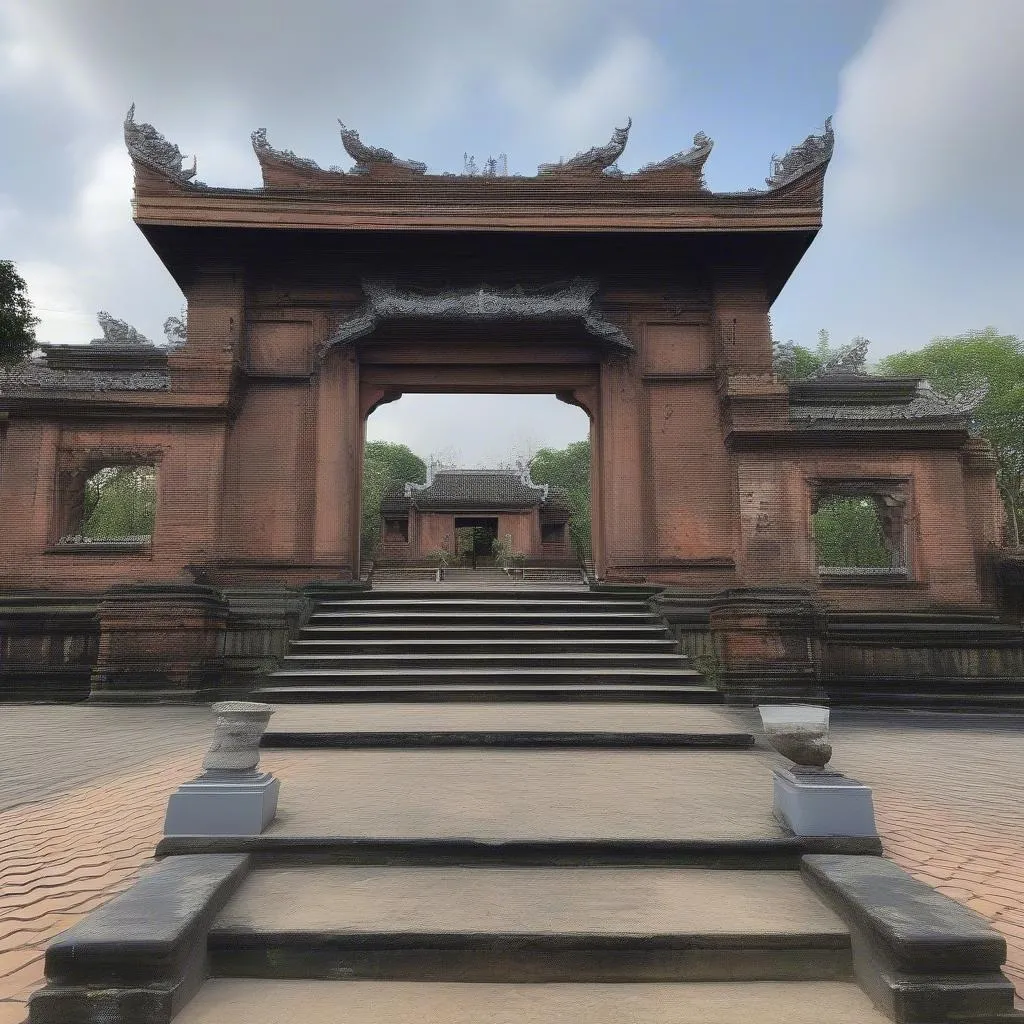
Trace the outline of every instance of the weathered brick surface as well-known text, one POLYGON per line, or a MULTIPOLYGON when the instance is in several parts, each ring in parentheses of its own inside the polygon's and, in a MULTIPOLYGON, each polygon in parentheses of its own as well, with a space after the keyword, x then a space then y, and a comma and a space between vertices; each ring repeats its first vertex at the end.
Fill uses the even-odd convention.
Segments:
MULTIPOLYGON (((0 774, 0 825, 0 1024, 23 1024, 28 995, 43 982, 43 951, 54 936, 131 884, 160 836, 167 798, 177 785, 195 773, 212 732, 209 711, 198 708, 108 708, 8 707, 0 721, 0 747, 11 770, 0 774)), ((878 821, 887 854, 916 876, 988 917, 1008 940, 1008 975, 1024 994, 1024 821, 1018 811, 1024 801, 1024 746, 1020 741, 1022 719, 840 712, 834 713, 835 765, 874 786, 878 821)), ((292 757, 277 770, 285 786, 301 783, 301 763, 292 757)), ((275 751, 266 751, 264 763, 273 771, 275 751)))

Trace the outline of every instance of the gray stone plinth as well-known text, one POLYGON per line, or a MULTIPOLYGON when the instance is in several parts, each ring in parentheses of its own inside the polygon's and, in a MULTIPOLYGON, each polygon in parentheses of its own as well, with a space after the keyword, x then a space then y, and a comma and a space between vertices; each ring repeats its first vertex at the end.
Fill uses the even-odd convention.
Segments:
POLYGON ((208 771, 181 786, 169 799, 163 834, 171 836, 259 835, 275 817, 280 784, 270 773, 208 771))
POLYGON ((871 789, 859 782, 836 773, 824 772, 794 772, 775 766, 773 810, 776 816, 798 836, 876 836, 871 789))

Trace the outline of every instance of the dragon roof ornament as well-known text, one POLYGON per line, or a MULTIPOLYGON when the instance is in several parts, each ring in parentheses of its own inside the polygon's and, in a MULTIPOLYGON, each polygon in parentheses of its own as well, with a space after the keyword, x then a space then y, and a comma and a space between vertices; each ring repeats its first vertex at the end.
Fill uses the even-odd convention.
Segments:
POLYGON ((321 170, 318 164, 311 159, 298 156, 293 151, 276 149, 267 141, 267 129, 259 128, 251 133, 252 146, 257 156, 266 155, 293 166, 300 168, 314 170, 321 170))
POLYGON ((815 379, 819 379, 847 375, 866 375, 865 365, 869 344, 869 340, 865 338, 858 338, 830 356, 812 376, 815 379))
POLYGON ((765 180, 769 188, 778 188, 790 182, 831 159, 834 145, 834 133, 832 127, 832 117, 825 120, 824 131, 820 134, 810 134, 804 141, 793 147, 782 158, 773 153, 771 175, 765 180))
POLYGON ((698 131, 694 136, 692 146, 688 149, 672 155, 662 160, 644 165, 636 174, 643 174, 648 172, 666 170, 682 167, 695 168, 700 169, 708 158, 714 145, 713 140, 702 131, 698 131))
POLYGON ((97 317, 103 336, 90 341, 90 345, 100 345, 122 347, 154 347, 154 343, 125 321, 114 318, 107 311, 99 311, 97 317))
POLYGON ((342 143, 346 151, 356 164, 353 173, 369 173, 374 165, 386 164, 406 170, 419 175, 426 174, 426 165, 422 162, 398 159, 390 150, 368 146, 362 142, 358 132, 349 128, 339 119, 340 133, 342 143))
MULTIPOLYGON (((196 159, 194 155, 192 168, 182 168, 185 157, 177 146, 169 141, 149 123, 138 123, 134 121, 135 106, 132 102, 124 122, 124 137, 126 146, 130 155, 133 159, 165 174, 172 179, 184 183, 189 183, 196 173, 196 159)), ((190 182, 200 186, 201 182, 190 182)))
POLYGON ((607 144, 603 146, 594 147, 584 152, 578 153, 569 159, 538 165, 538 175, 580 172, 602 173, 612 166, 624 152, 633 120, 628 118, 625 128, 616 128, 607 144))
POLYGON ((433 292, 399 288, 395 281, 386 279, 364 279, 361 283, 366 298, 362 308, 353 318, 342 323, 326 345, 349 344, 369 335, 384 321, 434 320, 464 322, 503 320, 540 321, 579 320, 588 333, 623 354, 633 352, 633 346, 620 328, 604 317, 594 301, 600 285, 594 280, 577 278, 567 284, 527 292, 524 288, 498 289, 483 285, 476 288, 454 288, 433 292))

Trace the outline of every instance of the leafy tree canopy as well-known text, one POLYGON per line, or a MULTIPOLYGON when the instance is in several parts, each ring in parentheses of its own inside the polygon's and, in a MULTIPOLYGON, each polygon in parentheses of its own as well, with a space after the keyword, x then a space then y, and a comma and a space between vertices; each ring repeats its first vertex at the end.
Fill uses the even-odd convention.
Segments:
POLYGON ((923 377, 939 392, 951 397, 983 387, 988 391, 974 414, 980 432, 993 446, 998 462, 997 482, 1006 504, 1010 544, 1019 545, 1024 514, 1024 342, 1015 336, 999 334, 994 327, 957 336, 937 338, 920 350, 899 352, 881 360, 877 369, 884 374, 923 377))
POLYGON ((570 534, 577 552, 584 556, 589 556, 591 549, 590 440, 571 443, 564 449, 541 448, 530 462, 531 479, 537 483, 544 483, 562 488, 567 494, 571 512, 569 523, 570 534))
POLYGON ((92 540, 110 540, 151 536, 154 528, 156 496, 156 471, 154 466, 112 466, 97 471, 85 484, 83 515, 79 536, 92 540))
POLYGON ((381 503, 385 489, 390 481, 424 483, 426 479, 426 463, 404 444, 381 441, 373 441, 364 444, 361 525, 361 549, 364 557, 373 557, 379 540, 381 520, 381 503))
POLYGON ((28 298, 24 281, 11 261, 0 260, 0 365, 16 363, 29 355, 36 345, 35 329, 40 320, 34 316, 31 303, 28 298))

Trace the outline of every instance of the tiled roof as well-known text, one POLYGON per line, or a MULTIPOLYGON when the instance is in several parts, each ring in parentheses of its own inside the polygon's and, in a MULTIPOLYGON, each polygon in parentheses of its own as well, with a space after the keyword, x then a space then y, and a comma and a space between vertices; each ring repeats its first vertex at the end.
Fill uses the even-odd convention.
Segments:
POLYGON ((86 392, 135 391, 167 391, 170 387, 170 378, 166 369, 108 369, 53 368, 38 360, 29 360, 8 368, 0 368, 0 395, 61 391, 86 392))
POLYGON ((568 511, 565 495, 557 488, 551 488, 545 500, 545 485, 533 484, 517 470, 438 470, 429 485, 410 485, 410 496, 405 495, 406 485, 398 481, 392 481, 385 490, 382 500, 382 513, 404 513, 411 506, 423 511, 498 510, 540 507, 555 512, 568 511))
POLYGON ((543 502, 544 488, 540 485, 529 485, 517 470, 484 470, 438 470, 430 484, 421 488, 414 487, 411 495, 414 506, 421 510, 476 509, 504 509, 537 507, 543 502))
POLYGON ((803 429, 933 429, 967 429, 977 396, 960 396, 952 400, 934 390, 927 382, 915 379, 883 378, 855 374, 825 379, 810 379, 790 384, 790 420, 803 429))

